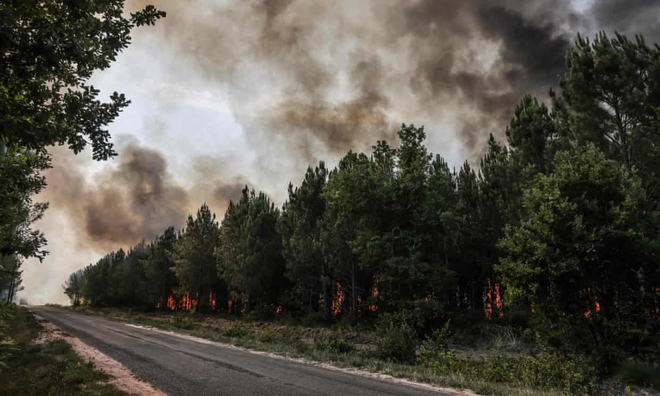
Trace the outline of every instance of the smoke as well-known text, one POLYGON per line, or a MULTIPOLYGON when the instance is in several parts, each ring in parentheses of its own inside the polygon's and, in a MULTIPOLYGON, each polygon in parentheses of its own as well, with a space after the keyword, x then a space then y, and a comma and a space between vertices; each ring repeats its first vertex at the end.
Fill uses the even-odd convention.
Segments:
MULTIPOLYGON (((233 120, 241 127, 240 146, 236 146, 233 159, 177 149, 174 165, 166 160, 171 152, 161 139, 151 139, 148 148, 133 141, 120 148, 118 158, 95 173, 88 168, 89 159, 81 159, 64 150, 54 150, 54 168, 46 174, 49 185, 42 197, 52 204, 40 226, 50 241, 52 275, 52 280, 45 280, 39 270, 26 270, 26 287, 49 283, 44 300, 61 295, 59 287, 68 274, 86 264, 93 255, 153 238, 170 224, 181 228, 188 213, 193 213, 205 200, 219 215, 248 181, 269 192, 284 191, 288 180, 298 181, 307 166, 323 159, 332 164, 348 150, 367 150, 380 138, 395 144, 397 126, 402 122, 426 125, 430 149, 446 156, 451 164, 478 160, 490 132, 501 138, 517 102, 528 92, 543 98, 563 72, 566 52, 577 31, 593 36, 599 30, 645 35, 648 42, 660 41, 659 4, 656 0, 408 0, 126 0, 127 13, 152 4, 169 14, 155 26, 135 30, 134 43, 140 43, 140 71, 131 63, 121 77, 140 76, 136 79, 150 79, 154 70, 170 72, 154 77, 153 100, 164 104, 163 113, 174 111, 176 102, 202 86, 215 87, 210 92, 222 91, 233 120)), ((186 120, 188 125, 177 127, 178 142, 199 137, 200 120, 186 120)), ((112 90, 126 91, 121 78, 113 83, 112 90)), ((210 112, 218 101, 203 103, 210 112)), ((194 99, 203 102, 209 96, 199 95, 194 99)))
MULTIPOLYGON (((314 162, 329 154, 341 154, 350 149, 366 149, 377 139, 393 139, 397 125, 402 122, 431 123, 446 121, 457 127, 446 139, 460 139, 467 157, 477 155, 489 133, 501 135, 517 101, 526 93, 544 95, 561 73, 571 37, 561 26, 575 14, 563 15, 544 6, 542 1, 428 0, 406 1, 386 0, 329 2, 321 0, 197 1, 157 1, 155 5, 169 14, 152 32, 165 38, 183 57, 192 59, 209 81, 229 85, 231 108, 255 144, 277 138, 286 154, 301 156, 308 162, 314 162)), ((131 0, 126 7, 131 10, 142 7, 150 1, 131 0)), ((568 0, 557 3, 564 12, 570 8, 568 0)))
POLYGON ((604 27, 611 31, 618 31, 627 35, 643 34, 648 43, 656 43, 660 42, 660 2, 653 0, 601 0, 594 1, 593 10, 593 14, 595 18, 594 24, 597 28, 604 27))
POLYGON ((246 181, 237 177, 222 180, 222 169, 218 167, 211 169, 209 159, 201 158, 196 160, 198 172, 194 177, 192 187, 180 186, 168 171, 168 165, 163 155, 158 151, 144 147, 135 142, 123 144, 116 166, 105 168, 89 177, 84 174, 82 168, 77 163, 80 159, 67 150, 59 149, 52 150, 54 167, 45 173, 49 184, 41 199, 50 201, 57 210, 65 212, 73 224, 78 248, 108 251, 133 245, 141 240, 151 240, 170 226, 182 228, 188 213, 193 213, 202 202, 207 202, 212 209, 224 211, 230 199, 237 199, 246 181))

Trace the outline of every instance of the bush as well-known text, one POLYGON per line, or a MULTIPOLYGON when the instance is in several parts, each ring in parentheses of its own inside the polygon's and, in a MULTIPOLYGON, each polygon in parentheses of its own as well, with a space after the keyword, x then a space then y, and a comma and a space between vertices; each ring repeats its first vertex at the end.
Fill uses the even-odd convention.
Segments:
POLYGON ((175 316, 172 325, 178 328, 189 330, 194 328, 195 326, 194 322, 189 318, 185 317, 177 316, 175 316))
POLYGON ((508 383, 517 386, 559 391, 568 394, 590 394, 595 388, 598 377, 598 373, 591 363, 582 359, 558 355, 544 354, 533 357, 512 358, 496 354, 489 357, 476 360, 460 360, 452 361, 451 370, 455 372, 476 377, 489 382, 508 383))
POLYGON ((419 363, 424 366, 432 368, 440 372, 448 372, 453 370, 456 366, 458 362, 454 351, 448 348, 452 339, 452 335, 449 329, 449 321, 447 321, 442 329, 436 330, 430 337, 423 341, 420 348, 419 363))
POLYGON ((270 327, 267 327, 262 330, 258 332, 255 332, 254 337, 256 340, 265 343, 284 343, 288 344, 300 342, 300 336, 298 332, 295 328, 280 328, 276 330, 270 327))
POLYGON ((416 352, 418 345, 418 339, 417 334, 413 328, 404 322, 398 321, 393 317, 385 315, 377 329, 379 337, 376 341, 376 355, 382 359, 411 364, 415 362, 416 358, 416 352))
POLYGON ((16 317, 16 307, 12 304, 7 304, 3 301, 0 301, 0 371, 5 365, 5 361, 17 350, 15 341, 9 337, 9 331, 10 329, 9 322, 16 317))
POLYGON ((645 387, 651 387, 656 390, 660 391, 660 367, 655 367, 643 363, 635 362, 627 362, 622 364, 616 376, 623 382, 629 384, 645 387))
POLYGON ((329 352, 337 354, 352 352, 354 349, 353 345, 344 339, 341 335, 337 334, 321 334, 314 338, 314 346, 317 350, 329 352))
POLYGON ((268 327, 262 331, 255 334, 255 339, 263 343, 273 343, 277 342, 280 337, 278 335, 272 328, 268 327))
POLYGON ((594 387, 598 378, 598 374, 593 364, 585 359, 569 356, 547 354, 544 354, 533 357, 527 357, 520 359, 514 367, 514 383, 518 383, 522 385, 548 389, 558 389, 567 393, 578 394, 585 394, 590 392, 594 387))
POLYGON ((251 330, 249 326, 237 322, 233 322, 230 326, 224 329, 221 334, 226 337, 233 338, 245 338, 249 336, 251 332, 251 330))

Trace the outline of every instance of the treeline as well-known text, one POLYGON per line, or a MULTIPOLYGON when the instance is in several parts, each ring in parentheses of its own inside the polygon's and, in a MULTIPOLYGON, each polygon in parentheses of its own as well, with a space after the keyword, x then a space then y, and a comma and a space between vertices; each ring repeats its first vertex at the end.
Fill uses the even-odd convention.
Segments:
POLYGON ((453 326, 468 326, 478 320, 504 321, 532 328, 542 339, 555 346, 609 354, 613 351, 657 356, 660 324, 660 221, 660 49, 617 35, 613 40, 601 34, 592 43, 580 37, 567 55, 567 73, 560 80, 561 94, 550 91, 551 107, 528 95, 520 102, 506 131, 506 145, 491 137, 477 169, 465 162, 459 170, 451 169, 442 157, 427 152, 424 128, 402 125, 397 148, 384 141, 377 141, 370 154, 349 152, 332 171, 323 164, 308 169, 300 186, 289 185, 287 201, 278 209, 266 195, 245 187, 239 200, 230 204, 220 224, 205 203, 180 232, 170 228, 154 241, 111 253, 70 277, 64 288, 74 305, 119 306, 143 309, 192 309, 198 312, 222 311, 238 315, 312 317, 327 323, 337 320, 368 321, 384 316, 405 321, 422 333, 452 320, 453 326))

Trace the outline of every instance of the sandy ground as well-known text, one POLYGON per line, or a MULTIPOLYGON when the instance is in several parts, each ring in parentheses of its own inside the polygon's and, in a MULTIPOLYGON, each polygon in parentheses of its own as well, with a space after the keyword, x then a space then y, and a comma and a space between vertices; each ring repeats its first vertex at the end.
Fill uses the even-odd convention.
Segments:
POLYGON ((44 328, 44 330, 39 337, 36 342, 41 343, 47 342, 59 339, 66 341, 83 360, 93 362, 95 368, 107 374, 112 378, 109 382, 128 394, 136 396, 168 396, 150 384, 141 380, 131 373, 127 368, 117 361, 84 343, 79 339, 74 337, 63 331, 56 326, 37 315, 33 314, 36 319, 44 328))

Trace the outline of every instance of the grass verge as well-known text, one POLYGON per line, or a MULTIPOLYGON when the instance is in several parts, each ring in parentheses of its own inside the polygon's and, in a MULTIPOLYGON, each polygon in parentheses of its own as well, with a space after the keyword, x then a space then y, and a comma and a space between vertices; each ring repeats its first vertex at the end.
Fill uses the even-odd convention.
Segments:
POLYGON ((2 308, 11 311, 6 317, 8 336, 15 341, 11 354, 0 369, 0 395, 10 395, 21 396, 25 395, 76 396, 98 395, 105 396, 123 396, 128 394, 107 383, 109 377, 105 374, 95 370, 91 363, 83 361, 64 340, 59 340, 40 343, 36 342, 42 328, 24 307, 7 306, 2 308))
MULTIPOLYGON (((121 309, 80 307, 76 311, 142 325, 230 344, 249 349, 274 353, 282 356, 329 364, 342 368, 351 368, 439 386, 470 390, 483 395, 526 395, 530 396, 580 394, 629 395, 635 393, 619 382, 604 384, 590 384, 589 388, 581 388, 558 386, 549 381, 547 386, 538 382, 539 374, 513 377, 508 372, 523 373, 532 370, 539 370, 539 365, 521 367, 522 362, 526 364, 527 360, 509 359, 492 352, 484 357, 452 361, 452 369, 446 370, 435 366, 417 364, 421 359, 414 358, 407 364, 383 356, 378 345, 357 347, 349 341, 350 335, 337 331, 332 332, 325 329, 310 336, 309 329, 295 326, 284 326, 266 322, 257 323, 180 314, 161 315, 134 313, 121 309), (223 322, 222 326, 213 325, 215 320, 223 322), (516 364, 516 371, 510 370, 516 364)), ((556 362, 548 362, 554 368, 556 362)))

